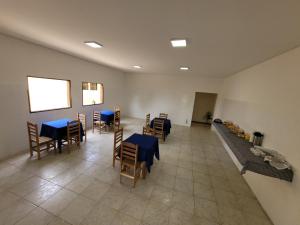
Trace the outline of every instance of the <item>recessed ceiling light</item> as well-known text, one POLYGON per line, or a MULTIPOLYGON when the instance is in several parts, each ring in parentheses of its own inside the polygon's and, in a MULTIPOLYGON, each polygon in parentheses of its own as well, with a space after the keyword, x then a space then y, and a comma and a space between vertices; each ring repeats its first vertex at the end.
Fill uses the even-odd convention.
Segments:
POLYGON ((171 43, 174 48, 179 47, 186 47, 187 45, 186 39, 173 39, 172 38, 171 43))
POLYGON ((141 69, 142 67, 138 65, 134 65, 133 68, 137 69, 141 69))
POLYGON ((189 67, 183 66, 179 68, 181 69, 180 70, 184 71, 188 71, 189 69, 189 67))
POLYGON ((104 46, 94 41, 86 41, 88 42, 83 42, 90 47, 95 48, 101 48, 104 46))

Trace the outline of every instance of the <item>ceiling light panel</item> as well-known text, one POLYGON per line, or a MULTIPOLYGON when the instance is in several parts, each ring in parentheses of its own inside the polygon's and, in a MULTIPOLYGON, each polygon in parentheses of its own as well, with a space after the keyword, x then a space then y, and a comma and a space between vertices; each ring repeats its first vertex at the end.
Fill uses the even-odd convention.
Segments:
POLYGON ((188 46, 187 45, 186 39, 172 39, 171 42, 172 47, 177 48, 184 47, 188 46))
POLYGON ((94 41, 86 41, 88 42, 83 42, 90 47, 95 48, 101 48, 104 46, 94 41))

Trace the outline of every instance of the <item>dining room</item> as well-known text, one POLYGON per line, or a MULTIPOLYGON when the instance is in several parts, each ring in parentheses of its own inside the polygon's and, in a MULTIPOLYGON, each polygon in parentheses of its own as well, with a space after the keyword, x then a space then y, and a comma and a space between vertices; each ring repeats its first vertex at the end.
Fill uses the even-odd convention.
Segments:
POLYGON ((246 3, 230 0, 224 2, 202 1, 112 1, 72 1, 2 0, 0 4, 0 97, 1 104, 0 155, 0 225, 187 225, 298 225, 300 220, 298 199, 300 195, 298 171, 300 165, 297 139, 299 120, 299 70, 300 44, 298 27, 300 4, 294 1, 268 4, 257 0, 246 3), (204 101, 200 94, 211 94, 212 101, 204 101), (251 20, 245 15, 254 15, 251 20))

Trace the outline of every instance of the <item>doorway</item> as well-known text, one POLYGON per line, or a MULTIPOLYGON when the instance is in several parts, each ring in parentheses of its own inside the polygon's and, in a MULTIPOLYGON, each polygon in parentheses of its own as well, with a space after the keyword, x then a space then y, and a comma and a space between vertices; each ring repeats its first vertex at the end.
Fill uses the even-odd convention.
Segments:
POLYGON ((212 123, 215 107, 217 96, 217 94, 216 93, 212 93, 196 92, 195 95, 194 107, 193 111, 192 122, 200 124, 204 124, 209 125, 212 123))

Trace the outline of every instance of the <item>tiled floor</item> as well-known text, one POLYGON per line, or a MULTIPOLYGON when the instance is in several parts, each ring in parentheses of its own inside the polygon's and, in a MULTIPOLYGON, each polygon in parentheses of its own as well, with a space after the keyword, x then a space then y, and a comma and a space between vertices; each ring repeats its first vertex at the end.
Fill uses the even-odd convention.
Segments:
MULTIPOLYGON (((151 172, 145 180, 139 180, 135 189, 131 188, 126 180, 122 186, 119 181, 119 167, 112 168, 112 146, 113 138, 112 133, 106 134, 88 133, 88 141, 82 144, 80 151, 75 149, 71 154, 57 154, 51 153, 43 157, 40 161, 28 158, 28 154, 20 155, 0 163, 0 225, 8 225, 12 224, 23 225, 61 225, 66 224, 99 225, 161 225, 272 225, 225 151, 217 137, 209 128, 198 126, 190 128, 179 126, 173 126, 170 135, 165 143, 160 143, 160 150, 161 160, 155 162, 151 172)), ((125 119, 123 123, 126 137, 135 132, 141 132, 144 120, 125 119)))

